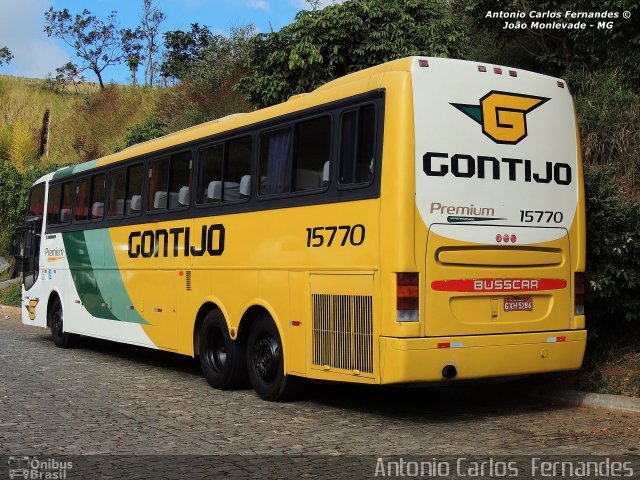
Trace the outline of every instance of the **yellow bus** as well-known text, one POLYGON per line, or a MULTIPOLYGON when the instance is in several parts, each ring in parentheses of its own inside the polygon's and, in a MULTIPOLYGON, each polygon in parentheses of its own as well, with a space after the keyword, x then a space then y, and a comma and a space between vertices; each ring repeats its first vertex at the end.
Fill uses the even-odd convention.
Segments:
POLYGON ((38 180, 31 190, 25 223, 13 237, 13 250, 23 266, 23 324, 50 328, 56 346, 67 347, 81 334, 199 357, 205 379, 216 389, 230 389, 250 383, 261 398, 282 401, 297 389, 301 378, 372 384, 398 384, 509 376, 576 369, 581 366, 586 340, 584 309, 585 225, 583 180, 578 132, 571 95, 563 80, 513 68, 441 58, 414 57, 397 60, 342 77, 279 105, 217 120, 156 139, 94 161, 63 168, 38 180))

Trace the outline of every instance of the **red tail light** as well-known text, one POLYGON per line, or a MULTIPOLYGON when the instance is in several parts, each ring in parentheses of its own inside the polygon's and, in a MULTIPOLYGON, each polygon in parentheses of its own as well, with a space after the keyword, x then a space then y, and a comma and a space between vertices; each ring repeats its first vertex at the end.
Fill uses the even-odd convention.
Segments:
POLYGON ((585 313, 584 304, 585 306, 585 274, 582 272, 576 272, 574 279, 574 295, 575 315, 584 315, 585 313))
POLYGON ((415 322, 419 321, 419 273, 397 273, 397 322, 415 322))

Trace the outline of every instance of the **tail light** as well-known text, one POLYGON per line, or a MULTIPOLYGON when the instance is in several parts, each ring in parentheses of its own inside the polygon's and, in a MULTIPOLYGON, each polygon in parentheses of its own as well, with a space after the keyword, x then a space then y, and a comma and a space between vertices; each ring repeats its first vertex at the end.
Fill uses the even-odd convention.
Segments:
POLYGON ((419 322, 419 273, 397 273, 397 316, 396 318, 398 322, 419 322))
POLYGON ((585 274, 582 272, 576 272, 574 279, 574 295, 575 315, 585 315, 585 310, 584 306, 585 304, 585 274))

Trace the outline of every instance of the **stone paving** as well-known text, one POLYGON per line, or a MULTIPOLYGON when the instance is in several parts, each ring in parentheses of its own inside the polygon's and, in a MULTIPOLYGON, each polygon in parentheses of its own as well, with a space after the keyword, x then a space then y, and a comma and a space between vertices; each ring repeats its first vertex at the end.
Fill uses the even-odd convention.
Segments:
POLYGON ((228 392, 213 390, 206 384, 195 361, 183 356, 86 338, 78 349, 56 349, 47 331, 26 326, 19 323, 17 309, 2 309, 0 313, 0 455, 77 455, 96 454, 165 455, 205 454, 244 455, 467 455, 593 454, 606 455, 638 454, 640 445, 640 415, 549 404, 522 394, 524 382, 493 385, 467 385, 454 388, 389 388, 340 385, 311 385, 303 400, 292 403, 271 403, 262 401, 250 390, 228 392))

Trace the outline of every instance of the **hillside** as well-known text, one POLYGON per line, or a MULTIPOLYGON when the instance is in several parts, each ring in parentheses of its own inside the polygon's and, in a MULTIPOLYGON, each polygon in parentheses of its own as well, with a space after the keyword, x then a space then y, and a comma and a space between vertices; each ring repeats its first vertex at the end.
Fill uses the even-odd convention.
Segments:
POLYGON ((42 165, 78 163, 110 153, 122 142, 127 129, 146 118, 156 107, 158 91, 146 88, 111 85, 101 92, 94 84, 81 84, 77 90, 58 85, 51 81, 0 76, 0 158, 11 161, 19 170, 34 163, 42 165))

